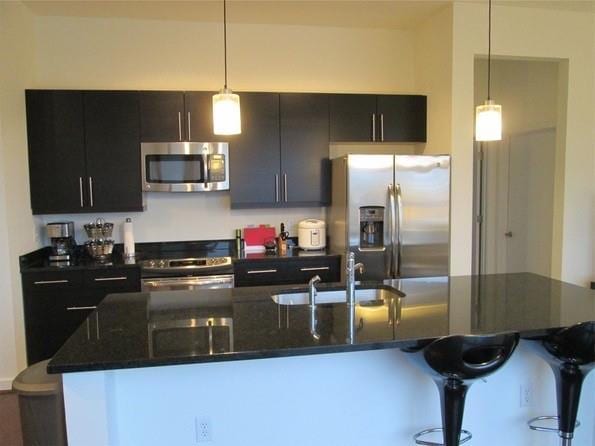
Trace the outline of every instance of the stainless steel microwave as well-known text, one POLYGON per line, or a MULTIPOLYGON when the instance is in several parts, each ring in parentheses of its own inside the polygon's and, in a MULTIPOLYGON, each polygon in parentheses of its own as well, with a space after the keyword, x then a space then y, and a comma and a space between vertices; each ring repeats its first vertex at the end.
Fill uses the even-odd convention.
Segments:
POLYGON ((173 142, 171 143, 141 143, 141 166, 143 178, 143 191, 176 192, 204 192, 229 190, 229 150, 228 143, 212 142, 203 143, 197 142, 173 142))

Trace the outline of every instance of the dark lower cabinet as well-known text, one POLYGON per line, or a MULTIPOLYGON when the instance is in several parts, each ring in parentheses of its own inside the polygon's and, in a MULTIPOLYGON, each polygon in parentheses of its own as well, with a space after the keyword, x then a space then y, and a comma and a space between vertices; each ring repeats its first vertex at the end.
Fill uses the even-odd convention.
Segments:
POLYGON ((28 150, 31 206, 34 214, 47 214, 65 212, 79 212, 84 206, 88 198, 86 186, 87 179, 86 174, 83 96, 81 91, 39 90, 27 90, 26 95, 27 127, 28 135, 28 150))
POLYGON ((323 282, 340 282, 340 256, 319 256, 321 257, 288 258, 282 259, 260 260, 256 261, 246 260, 239 261, 234 264, 234 278, 236 287, 275 285, 294 284, 307 284, 310 279, 316 275, 320 276, 323 282))
POLYGON ((98 340, 100 314, 91 315, 96 307, 107 294, 121 292, 140 292, 140 270, 135 268, 108 268, 96 270, 53 271, 38 272, 32 271, 22 273, 23 296, 26 337, 27 361, 29 365, 53 356, 69 337, 81 326, 81 335, 87 337, 89 341, 98 340))
POLYGON ((282 94, 280 96, 281 173, 283 181, 283 202, 296 205, 300 204, 326 206, 330 201, 329 125, 329 96, 324 94, 282 94))
POLYGON ((394 142, 425 142, 427 139, 426 131, 427 97, 420 95, 379 95, 377 99, 377 112, 380 117, 381 133, 381 137, 383 141, 394 142))
POLYGON ((84 92, 84 103, 88 185, 89 189, 89 207, 95 212, 116 211, 143 211, 143 204, 141 187, 140 154, 139 101, 137 92, 84 92))
POLYGON ((274 93, 242 93, 240 97, 241 105, 242 131, 240 135, 229 137, 230 151, 230 190, 232 207, 271 207, 281 202, 280 152, 279 127, 279 95, 274 93))

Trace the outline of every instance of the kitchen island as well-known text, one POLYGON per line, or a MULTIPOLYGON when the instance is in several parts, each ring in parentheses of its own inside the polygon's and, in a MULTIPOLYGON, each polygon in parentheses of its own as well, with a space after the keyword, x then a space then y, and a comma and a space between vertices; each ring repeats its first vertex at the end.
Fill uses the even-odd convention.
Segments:
MULTIPOLYGON (((55 355, 48 368, 51 373, 63 373, 69 445, 129 445, 194 444, 204 442, 220 445, 252 444, 315 445, 377 445, 410 444, 414 431, 440 424, 438 395, 433 384, 406 361, 399 349, 421 341, 451 334, 482 334, 517 330, 524 339, 540 337, 549 330, 595 319, 595 291, 530 274, 405 279, 363 284, 356 310, 356 338, 347 339, 347 305, 327 299, 317 307, 319 339, 310 334, 310 313, 300 290, 282 286, 184 292, 110 294, 97 309, 98 329, 92 334, 82 326, 55 355)), ((524 422, 533 416, 555 413, 553 376, 542 361, 526 351, 522 343, 509 364, 486 384, 480 383, 471 389, 464 423, 481 445, 548 445, 549 436, 529 431, 524 422), (530 388, 531 401, 520 401, 520 389, 530 388)), ((584 426, 577 430, 576 444, 593 445, 595 440, 595 402, 592 397, 595 381, 592 375, 586 381, 579 416, 584 426)), ((319 291, 338 289, 338 285, 319 286, 319 291)))

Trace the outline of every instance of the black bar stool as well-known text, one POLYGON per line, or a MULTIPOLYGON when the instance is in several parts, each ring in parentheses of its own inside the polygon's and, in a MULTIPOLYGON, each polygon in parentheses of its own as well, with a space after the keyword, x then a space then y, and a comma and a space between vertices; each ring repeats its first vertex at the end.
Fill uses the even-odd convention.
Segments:
POLYGON ((434 446, 442 445, 447 446, 457 446, 465 443, 472 438, 472 434, 468 431, 462 429, 462 425, 466 393, 475 380, 484 378, 501 368, 509 359, 518 344, 519 336, 516 332, 503 334, 480 336, 472 335, 466 336, 458 335, 448 336, 432 341, 418 344, 413 347, 402 349, 405 353, 409 353, 408 357, 430 375, 437 385, 440 394, 442 417, 442 428, 427 429, 414 435, 415 444, 434 446), (442 431, 444 443, 437 443, 423 440, 424 435, 442 431))
POLYGON ((537 340, 531 340, 527 344, 550 365, 554 374, 556 383, 558 415, 537 417, 529 420, 528 424, 531 429, 536 431, 557 432, 562 440, 562 446, 571 446, 575 430, 580 424, 577 420, 577 416, 583 382, 588 373, 595 368, 595 321, 582 323, 556 331, 537 340), (545 420, 558 420, 558 429, 543 426, 538 423, 545 420))

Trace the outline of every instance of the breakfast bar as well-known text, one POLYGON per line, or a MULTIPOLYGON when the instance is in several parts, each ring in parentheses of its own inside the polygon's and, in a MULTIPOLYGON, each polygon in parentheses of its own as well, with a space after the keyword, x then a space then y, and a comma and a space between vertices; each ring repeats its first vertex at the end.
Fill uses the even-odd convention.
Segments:
MULTIPOLYGON (((506 332, 518 332, 523 339, 509 362, 485 384, 480 382, 470 391, 464 423, 481 445, 543 445, 548 438, 527 429, 527 419, 556 410, 553 374, 526 346, 527 340, 538 339, 562 327, 595 320, 595 291, 530 273, 406 279, 364 283, 357 285, 354 336, 349 340, 348 311, 342 284, 319 284, 316 310, 317 337, 312 337, 306 287, 274 286, 213 290, 115 294, 108 296, 89 318, 93 331, 81 326, 52 359, 47 371, 63 374, 68 436, 70 445, 191 444, 206 442, 219 445, 248 444, 319 444, 368 445, 411 444, 412 433, 430 425, 439 425, 440 414, 436 391, 430 380, 409 363, 401 350, 451 334, 484 335, 506 332)), ((582 425, 576 432, 576 444, 593 444, 595 423, 595 401, 584 397, 578 414, 582 425)), ((585 380, 583 394, 593 394, 595 381, 592 375, 585 380)))

